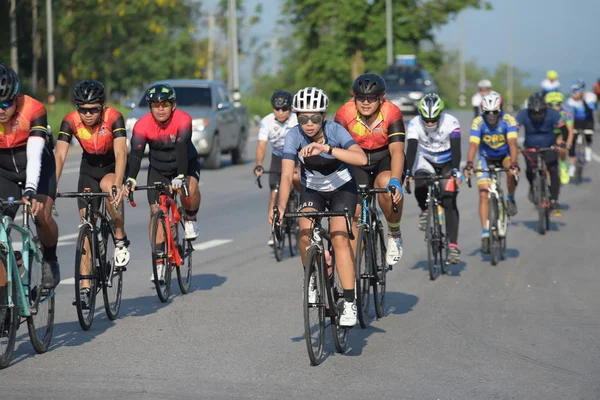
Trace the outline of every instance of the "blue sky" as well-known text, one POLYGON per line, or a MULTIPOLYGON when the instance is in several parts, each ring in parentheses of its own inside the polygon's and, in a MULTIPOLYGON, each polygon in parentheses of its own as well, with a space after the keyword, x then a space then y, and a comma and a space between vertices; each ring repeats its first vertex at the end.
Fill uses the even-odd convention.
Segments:
MULTIPOLYGON (((480 66, 493 67, 499 63, 509 61, 512 41, 514 66, 532 75, 526 83, 537 84, 542 80, 547 69, 556 69, 560 75, 559 79, 565 88, 571 80, 581 77, 590 85, 600 77, 600 45, 597 38, 600 37, 600 0, 574 0, 570 1, 548 0, 491 0, 493 10, 489 11, 471 9, 464 11, 454 20, 436 31, 437 40, 449 48, 457 48, 460 40, 460 22, 464 23, 465 45, 465 55, 467 60, 475 60, 480 66)), ((261 24, 253 29, 252 34, 268 39, 272 38, 283 0, 244 0, 245 8, 251 13, 257 3, 262 3, 264 11, 261 24)), ((216 6, 218 0, 204 0, 204 11, 216 6)), ((250 70, 241 65, 242 81, 249 78, 250 70)))

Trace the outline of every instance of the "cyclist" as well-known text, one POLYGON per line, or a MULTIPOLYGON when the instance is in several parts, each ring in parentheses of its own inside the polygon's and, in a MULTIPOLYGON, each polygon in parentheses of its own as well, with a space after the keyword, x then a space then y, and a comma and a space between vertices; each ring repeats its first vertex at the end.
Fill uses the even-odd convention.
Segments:
MULTIPOLYGON (((279 90, 274 92, 271 98, 271 104, 273 108, 273 112, 264 117, 261 121, 258 136, 258 141, 256 149, 256 165, 254 169, 255 176, 262 176, 264 171, 263 164, 266 150, 267 142, 271 144, 272 153, 270 167, 269 184, 271 191, 269 205, 269 210, 274 207, 277 193, 276 189, 280 180, 281 174, 281 165, 285 138, 290 129, 297 125, 297 119, 296 114, 291 112, 291 108, 293 96, 290 92, 283 90, 279 90)), ((294 186, 300 193, 301 189, 299 174, 294 174, 294 186)), ((267 245, 272 246, 274 241, 271 234, 267 245)))
MULTIPOLYGON (((325 211, 325 207, 334 212, 343 211, 345 206, 353 216, 358 202, 357 185, 349 165, 367 165, 367 157, 362 149, 342 126, 334 122, 324 121, 329 102, 328 98, 323 90, 313 87, 306 87, 295 94, 292 107, 297 116, 299 124, 287 134, 284 145, 280 187, 281 191, 278 202, 279 209, 284 210, 290 193, 296 161, 300 160, 302 184, 305 190, 300 194, 300 211, 325 211)), ((331 240, 335 251, 336 264, 344 294, 344 308, 339 325, 351 327, 355 325, 356 321, 354 257, 352 253, 350 241, 346 232, 346 222, 344 217, 332 217, 330 221, 331 240)), ((299 246, 303 263, 305 263, 311 225, 311 221, 306 218, 299 218, 300 231, 299 246)), ((273 220, 273 210, 269 209, 269 221, 273 220)), ((308 297, 316 295, 314 289, 308 297)))
MULTIPOLYGON (((560 92, 551 92, 545 95, 545 102, 551 107, 560 113, 562 120, 566 125, 568 133, 566 136, 563 136, 563 140, 566 144, 566 148, 570 150, 572 146, 574 137, 574 123, 572 113, 563 105, 564 95, 560 92)), ((560 151, 560 179, 562 184, 565 185, 569 183, 570 177, 568 170, 567 157, 567 151, 560 151)), ((560 133, 560 129, 556 129, 555 133, 560 133)))
POLYGON ((483 96, 489 94, 492 90, 492 85, 491 81, 486 79, 478 81, 478 92, 472 96, 472 104, 474 112, 474 116, 475 118, 481 114, 481 105, 483 96))
POLYGON ((403 251, 400 224, 403 206, 401 181, 404 164, 404 151, 405 129, 402 114, 399 108, 384 98, 386 90, 386 84, 381 76, 369 73, 358 76, 353 84, 352 93, 354 97, 342 106, 336 114, 335 121, 349 131, 355 141, 367 154, 368 162, 366 166, 355 166, 353 170, 356 181, 360 185, 379 188, 396 188, 396 193, 393 201, 398 204, 398 213, 393 212, 392 200, 388 194, 378 194, 378 202, 387 221, 388 229, 388 238, 386 258, 387 264, 392 265, 396 264, 402 256, 403 251))
MULTIPOLYGON (((508 195, 507 200, 507 214, 512 217, 518 213, 514 195, 516 187, 516 182, 513 176, 519 173, 517 139, 518 133, 515 119, 509 114, 502 111, 502 98, 497 92, 493 91, 483 97, 481 107, 483 111, 483 116, 478 116, 473 120, 470 137, 470 147, 468 153, 465 174, 472 175, 474 167, 473 161, 479 148, 479 156, 478 169, 488 169, 496 166, 510 169, 507 178, 508 195)), ((491 182, 489 172, 478 172, 477 177, 479 192, 479 211, 482 228, 482 236, 481 251, 485 254, 489 253, 489 230, 487 225, 489 204, 488 191, 491 182)))
MULTIPOLYGON (((193 240, 197 238, 199 233, 196 217, 200 204, 200 192, 199 188, 200 164, 196 150, 191 142, 192 128, 192 120, 189 114, 176 109, 176 91, 168 84, 156 84, 148 88, 146 95, 146 100, 151 111, 135 123, 131 139, 131 151, 129 155, 129 174, 125 187, 125 195, 135 189, 137 177, 146 145, 150 146, 149 159, 150 165, 148 170, 147 183, 152 184, 156 182, 170 183, 172 189, 177 190, 184 199, 182 187, 185 179, 189 190, 190 201, 181 201, 185 210, 184 223, 186 240, 193 240)), ((152 215, 158 210, 159 193, 155 190, 148 190, 147 195, 152 215)), ((158 265, 158 274, 161 281, 164 277, 164 266, 158 265)), ((151 281, 155 280, 152 274, 151 281)), ((159 234, 158 241, 162 239, 159 234)))
MULTIPOLYGON (((60 270, 56 254, 58 235, 58 227, 52 216, 52 209, 56 194, 55 160, 53 154, 53 139, 48 135, 46 107, 42 103, 26 95, 20 94, 20 80, 15 71, 5 63, 0 63, 0 193, 3 198, 13 197, 22 199, 30 204, 32 212, 36 219, 37 233, 44 248, 43 252, 42 281, 43 287, 48 289, 56 287, 60 281, 60 270)), ((18 210, 18 205, 4 209, 4 214, 13 220, 18 210)))
MULTIPOLYGON (((582 132, 585 136, 586 141, 585 152, 585 158, 587 162, 592 162, 592 151, 591 147, 594 130, 594 113, 596 109, 598 99, 594 93, 585 91, 586 84, 581 80, 575 80, 569 86, 571 94, 567 102, 567 107, 573 115, 574 119, 574 128, 576 132, 574 140, 577 140, 577 135, 582 132)), ((573 145, 570 150, 569 171, 570 177, 573 177, 575 173, 575 148, 573 145)))
POLYGON ((554 70, 548 70, 546 74, 546 78, 541 83, 541 90, 544 95, 551 92, 556 92, 560 91, 560 83, 558 80, 558 73, 554 70))
MULTIPOLYGON (((562 137, 568 134, 566 125, 561 119, 560 113, 552 108, 548 108, 546 103, 542 94, 537 93, 528 98, 528 108, 520 111, 516 117, 517 123, 525 129, 525 136, 524 147, 529 148, 549 147, 556 144, 559 145, 563 143, 562 137), (555 134, 555 129, 559 129, 561 134, 555 134)), ((545 152, 543 157, 550 175, 550 193, 551 209, 555 215, 560 215, 560 207, 558 203, 560 188, 560 182, 558 168, 557 156, 555 152, 545 152)), ((536 160, 530 155, 525 152, 526 166, 527 164, 526 175, 530 184, 529 193, 529 199, 533 204, 535 201, 533 194, 533 182, 535 175, 536 160)))
MULTIPOLYGON (((462 175, 459 170, 461 158, 461 135, 459 121, 453 116, 444 111, 444 102, 437 94, 431 93, 423 97, 419 103, 418 109, 419 115, 415 117, 409 122, 407 130, 406 174, 409 183, 412 179, 413 165, 415 172, 415 177, 437 174, 448 175, 450 172, 453 176, 452 180, 448 179, 442 180, 442 203, 446 217, 446 227, 449 239, 449 261, 454 264, 460 262, 460 250, 458 244, 459 212, 457 206, 457 189, 454 185, 459 185, 462 181, 462 175), (418 160, 414 166, 418 151, 418 160)), ((427 203, 427 196, 428 188, 426 180, 417 180, 415 184, 415 197, 421 210, 419 218, 419 229, 426 231, 428 214, 427 203)))

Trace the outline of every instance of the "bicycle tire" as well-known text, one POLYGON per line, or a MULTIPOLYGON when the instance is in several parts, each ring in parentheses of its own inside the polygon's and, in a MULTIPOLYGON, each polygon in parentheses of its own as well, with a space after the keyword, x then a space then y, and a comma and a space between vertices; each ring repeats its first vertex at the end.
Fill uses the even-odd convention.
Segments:
POLYGON ((88 224, 83 224, 80 229, 76 244, 74 285, 75 291, 75 304, 80 325, 85 332, 90 329, 94 319, 97 288, 97 281, 94 252, 93 247, 93 236, 91 228, 88 224), (93 278, 89 280, 90 284, 89 289, 89 302, 87 311, 82 308, 81 295, 81 265, 82 257, 86 254, 85 243, 87 239, 90 256, 91 274, 93 278))
MULTIPOLYGON (((274 232, 272 232, 273 245, 273 249, 276 260, 279 262, 283 261, 284 257, 285 239, 285 235, 281 238, 282 240, 277 239, 279 235, 278 235, 274 232)), ((275 229, 282 229, 281 225, 280 227, 275 227, 275 229)))
POLYGON ((105 253, 101 263, 104 267, 102 275, 102 288, 105 311, 110 321, 114 321, 118 316, 122 298, 123 276, 123 271, 116 268, 114 258, 114 251, 116 250, 114 232, 109 222, 103 221, 101 225, 101 229, 102 237, 105 243, 105 253), (108 247, 112 244, 112 250, 108 247))
MULTIPOLYGON (((1 355, 0 353, 0 369, 6 368, 10 363, 13 354, 16 341, 16 334, 19 327, 19 316, 16 303, 12 308, 8 307, 8 281, 7 284, 0 287, 0 334, 2 337, 0 340, 0 344, 2 344, 3 340, 7 338, 5 349, 1 355)), ((5 276, 8 278, 8 271, 7 258, 5 252, 0 250, 0 268, 2 268, 5 276)), ((12 293, 17 293, 17 288, 16 281, 11 279, 12 293)))
POLYGON ((154 278, 154 283, 158 297, 162 303, 167 302, 171 292, 171 270, 170 261, 167 252, 167 247, 166 243, 167 239, 166 214, 161 210, 159 210, 152 215, 152 233, 151 237, 152 255, 152 266, 154 278), (163 232, 163 237, 165 242, 161 245, 162 249, 156 244, 156 240, 159 226, 162 226, 163 232), (164 282, 161 286, 159 279, 158 270, 159 260, 163 260, 164 276, 164 282))
MULTIPOLYGON (((287 219, 287 233, 288 235, 290 256, 293 257, 299 253, 299 226, 298 219, 292 219, 294 220, 287 219)), ((294 189, 288 202, 288 211, 296 212, 298 207, 298 196, 294 189)))
MULTIPOLYGON (((55 293, 53 289, 42 289, 42 264, 35 262, 34 251, 29 251, 29 281, 30 287, 29 298, 31 315, 27 317, 27 324, 30 340, 37 354, 44 354, 49 348, 52 336, 55 313, 55 293), (40 315, 40 308, 48 306, 44 328, 42 328, 37 322, 40 315), (37 271, 37 280, 35 277, 37 271)), ((44 320, 42 313, 39 322, 44 320)))
POLYGON ((545 179, 538 174, 536 181, 537 190, 537 194, 538 218, 538 230, 539 234, 544 235, 546 232, 546 228, 545 224, 546 220, 545 211, 545 195, 544 193, 545 179))
POLYGON ((373 292, 376 317, 381 319, 385 314, 386 282, 386 277, 388 269, 386 262, 386 244, 382 222, 377 218, 372 231, 372 243, 373 248, 372 259, 374 262, 373 270, 376 270, 376 275, 373 281, 373 292))
POLYGON ((506 259, 505 255, 506 245, 506 238, 508 231, 508 217, 505 200, 501 190, 499 193, 499 200, 498 204, 499 210, 499 216, 498 220, 500 225, 503 227, 502 229, 504 233, 503 235, 498 234, 499 242, 499 246, 500 250, 499 252, 500 260, 503 261, 506 259))
MULTIPOLYGON (((333 264, 332 278, 328 279, 326 285, 326 289, 329 295, 329 308, 335 308, 336 312, 330 315, 330 323, 335 350, 341 354, 345 353, 348 347, 348 340, 350 327, 341 327, 340 322, 345 300, 343 295, 343 291, 339 277, 336 271, 336 266, 333 264)), ((332 254, 332 260, 336 259, 332 254)))
POLYGON ((436 229, 435 226, 438 225, 437 218, 437 210, 434 206, 434 202, 430 200, 429 204, 429 208, 427 225, 426 238, 426 243, 428 251, 428 264, 430 280, 435 280, 439 274, 437 270, 437 256, 438 254, 437 247, 439 240, 434 233, 436 229))
POLYGON ((357 314, 360 327, 364 330, 368 325, 369 298, 371 283, 370 253, 369 251, 370 247, 368 243, 368 234, 362 226, 359 229, 357 244, 355 268, 356 292, 356 298, 357 314))
POLYGON ((496 266, 498 262, 498 255, 500 243, 499 244, 498 227, 498 209, 497 211, 498 204, 497 200, 495 196, 491 196, 489 199, 488 208, 488 219, 490 238, 489 236, 490 246, 490 259, 492 266, 496 266))
MULTIPOLYGON (((441 274, 448 274, 448 265, 449 267, 448 256, 449 253, 447 236, 444 232, 445 225, 438 222, 436 225, 439 239, 438 252, 438 258, 439 266, 441 274)), ((442 212, 444 216, 443 220, 444 222, 446 218, 445 211, 442 207, 442 212)))
POLYGON ((319 365, 323 360, 325 337, 325 300, 324 302, 325 291, 323 279, 322 268, 319 267, 322 261, 322 256, 317 246, 312 246, 308 249, 304 271, 303 306, 304 316, 305 340, 310 361, 313 366, 319 365), (310 319, 310 312, 316 309, 317 311, 316 343, 313 341, 312 326, 310 319), (310 281, 313 274, 315 278, 316 303, 309 303, 309 297, 310 281))
MULTIPOLYGON (((193 247, 190 241, 186 240, 179 235, 179 229, 177 236, 178 238, 177 243, 182 261, 182 265, 176 267, 178 285, 182 294, 188 294, 191 288, 192 274, 192 268, 193 264, 192 259, 193 247)), ((184 224, 183 220, 180 220, 179 228, 184 232, 184 224)), ((180 215, 184 215, 182 207, 179 211, 180 215)))

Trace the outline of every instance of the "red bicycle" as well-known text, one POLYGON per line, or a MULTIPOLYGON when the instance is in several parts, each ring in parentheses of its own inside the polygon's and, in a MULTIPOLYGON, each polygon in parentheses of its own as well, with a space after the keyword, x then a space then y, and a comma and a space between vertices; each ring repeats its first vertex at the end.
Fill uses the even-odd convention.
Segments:
MULTIPOLYGON (((184 229, 183 208, 178 200, 177 192, 171 190, 170 185, 160 182, 156 182, 152 185, 144 186, 137 186, 134 191, 145 190, 157 190, 159 194, 158 210, 151 217, 151 232, 152 264, 156 291, 161 302, 166 302, 171 294, 171 275, 174 268, 177 272, 177 278, 180 289, 183 294, 187 294, 190 290, 192 277, 192 254, 194 250, 191 242, 185 239, 185 235, 179 235, 179 228, 184 229)), ((185 180, 183 187, 185 198, 189 203, 189 192, 185 180)), ((129 201, 132 206, 137 207, 133 198, 133 191, 129 192, 129 201)))

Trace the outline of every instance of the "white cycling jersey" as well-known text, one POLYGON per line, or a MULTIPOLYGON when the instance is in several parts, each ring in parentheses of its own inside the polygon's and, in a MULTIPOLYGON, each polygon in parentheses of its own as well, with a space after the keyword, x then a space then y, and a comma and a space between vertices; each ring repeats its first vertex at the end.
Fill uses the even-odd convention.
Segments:
POLYGON ((481 107, 482 99, 482 95, 478 92, 472 96, 472 107, 476 107, 480 108, 481 107))
POLYGON ((275 156, 282 157, 283 155, 283 148, 286 136, 289 131, 298 124, 296 115, 295 113, 291 113, 288 119, 284 123, 280 123, 275 117, 274 113, 270 113, 261 120, 258 136, 258 140, 267 141, 271 144, 272 152, 275 156))
POLYGON ((459 121, 453 116, 443 112, 436 131, 430 133, 426 131, 419 116, 414 117, 408 124, 406 135, 406 140, 417 139, 419 146, 419 153, 428 161, 437 164, 443 164, 451 160, 450 139, 454 137, 460 137, 460 128, 459 121))

